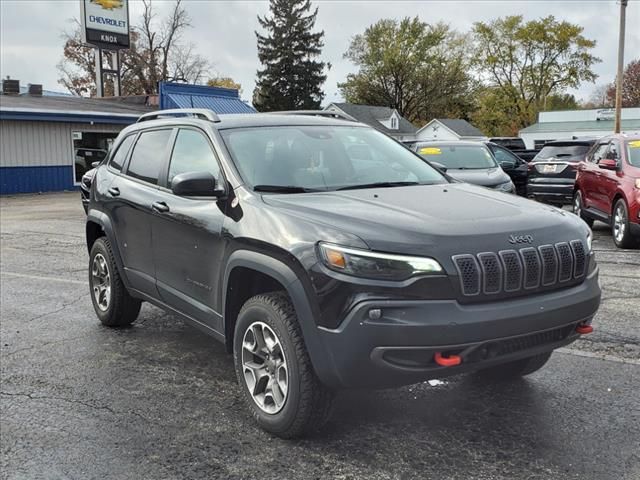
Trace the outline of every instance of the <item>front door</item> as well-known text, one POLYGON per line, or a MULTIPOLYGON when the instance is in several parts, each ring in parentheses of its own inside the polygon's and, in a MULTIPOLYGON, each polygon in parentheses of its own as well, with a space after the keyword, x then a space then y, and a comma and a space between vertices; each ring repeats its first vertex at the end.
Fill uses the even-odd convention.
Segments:
POLYGON ((605 158, 616 161, 617 167, 615 170, 601 169, 600 193, 599 198, 602 211, 608 214, 612 214, 613 207, 612 203, 617 191, 618 186, 620 182, 622 174, 621 169, 621 158, 619 141, 615 139, 612 140, 606 153, 605 158))
POLYGON ((222 333, 222 318, 218 296, 218 281, 223 249, 222 228, 225 217, 225 202, 214 197, 182 197, 174 195, 170 190, 172 179, 180 173, 206 171, 212 173, 218 182, 224 183, 217 158, 206 135, 200 129, 184 127, 178 131, 170 160, 165 187, 156 193, 155 201, 161 206, 154 211, 152 223, 153 237, 153 251, 156 262, 156 273, 157 287, 164 302, 222 333))
POLYGON ((608 148, 608 139, 598 144, 594 148, 585 161, 580 166, 581 170, 581 184, 584 207, 595 209, 602 212, 602 201, 600 187, 601 178, 603 173, 598 164, 600 160, 604 157, 608 148))

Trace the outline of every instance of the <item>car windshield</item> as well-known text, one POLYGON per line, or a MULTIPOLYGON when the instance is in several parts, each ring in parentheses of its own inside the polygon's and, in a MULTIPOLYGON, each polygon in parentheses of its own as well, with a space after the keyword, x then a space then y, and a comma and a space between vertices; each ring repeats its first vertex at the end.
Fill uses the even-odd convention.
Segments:
POLYGON ((640 138, 635 140, 631 140, 627 142, 628 155, 627 156, 630 164, 636 167, 640 167, 640 138))
POLYGON ((417 153, 427 160, 439 163, 450 169, 484 169, 497 167, 496 161, 485 145, 448 145, 429 144, 417 147, 417 153))
POLYGON ((401 185, 449 183, 443 175, 400 144, 371 128, 344 126, 279 126, 275 127, 243 128, 222 130, 221 134, 244 181, 256 190, 289 193, 319 190, 323 191, 354 188, 387 187, 401 185))
POLYGON ((591 146, 592 145, 577 145, 574 144, 570 145, 548 145, 544 146, 534 159, 534 161, 553 159, 572 161, 579 161, 584 159, 591 146))

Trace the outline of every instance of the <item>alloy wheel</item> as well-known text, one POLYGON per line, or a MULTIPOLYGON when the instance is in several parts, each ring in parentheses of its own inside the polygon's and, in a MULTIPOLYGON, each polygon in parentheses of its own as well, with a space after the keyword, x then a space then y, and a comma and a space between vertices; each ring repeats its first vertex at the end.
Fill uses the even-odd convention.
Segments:
POLYGON ((254 401, 261 410, 269 414, 277 414, 283 407, 287 398, 289 377, 286 359, 280 341, 275 333, 267 324, 258 321, 251 324, 245 332, 242 345, 242 368, 246 385, 254 401))
POLYGON ((573 213, 578 216, 580 217, 582 212, 582 201, 580 192, 577 192, 574 198, 573 213))
POLYGON ((625 207, 621 204, 619 204, 616 209, 614 215, 613 227, 613 231, 615 239, 618 243, 621 243, 625 236, 627 223, 625 207))
POLYGON ((108 264, 105 258, 101 253, 97 253, 93 259, 91 273, 91 286, 96 305, 102 311, 107 311, 109 307, 111 296, 111 279, 108 264))

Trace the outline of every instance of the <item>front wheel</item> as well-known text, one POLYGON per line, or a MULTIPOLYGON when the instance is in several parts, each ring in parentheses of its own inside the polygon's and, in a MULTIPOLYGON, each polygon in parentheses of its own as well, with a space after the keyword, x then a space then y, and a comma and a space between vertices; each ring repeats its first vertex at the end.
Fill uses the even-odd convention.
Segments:
POLYGON ((540 369, 546 364, 550 357, 552 352, 545 353, 503 364, 477 371, 475 375, 480 378, 492 381, 506 381, 511 380, 534 373, 540 369))
POLYGON ((623 199, 619 199, 616 203, 613 210, 613 216, 611 224, 614 242, 618 248, 632 248, 634 241, 631 235, 629 223, 628 209, 623 199))
POLYGON ((573 213, 579 217, 591 228, 593 228, 594 220, 584 215, 584 208, 583 197, 581 191, 577 190, 574 195, 573 202, 573 213))
POLYGON ((283 291, 253 296, 244 304, 238 316, 234 336, 234 358, 236 373, 245 402, 260 426, 267 431, 282 438, 299 437, 323 426, 329 418, 333 401, 333 393, 321 384, 314 371, 304 343, 296 314, 289 298, 283 291))

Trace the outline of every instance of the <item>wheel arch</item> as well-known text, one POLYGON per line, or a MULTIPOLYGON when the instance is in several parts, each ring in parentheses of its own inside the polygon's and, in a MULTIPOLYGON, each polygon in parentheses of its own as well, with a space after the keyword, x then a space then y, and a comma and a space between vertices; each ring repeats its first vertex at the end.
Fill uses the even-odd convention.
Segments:
POLYGON ((122 260, 115 236, 112 224, 110 218, 103 212, 94 209, 90 209, 87 215, 86 226, 86 243, 89 254, 94 242, 101 237, 106 237, 110 243, 114 258, 121 277, 126 287, 129 288, 129 283, 125 273, 122 260))
POLYGON ((301 281, 291 267, 279 260, 263 253, 247 250, 237 250, 231 254, 226 265, 223 282, 222 297, 223 324, 226 348, 229 353, 233 353, 233 336, 238 313, 244 301, 254 295, 271 291, 284 290, 291 300, 300 326, 305 344, 315 371, 319 378, 328 380, 332 375, 328 363, 328 357, 319 336, 311 304, 301 281), (243 282, 248 277, 240 277, 240 283, 238 279, 239 273, 253 273, 265 281, 264 286, 268 289, 263 291, 243 282), (238 297, 234 291, 238 291, 237 286, 242 286, 243 291, 238 297))

